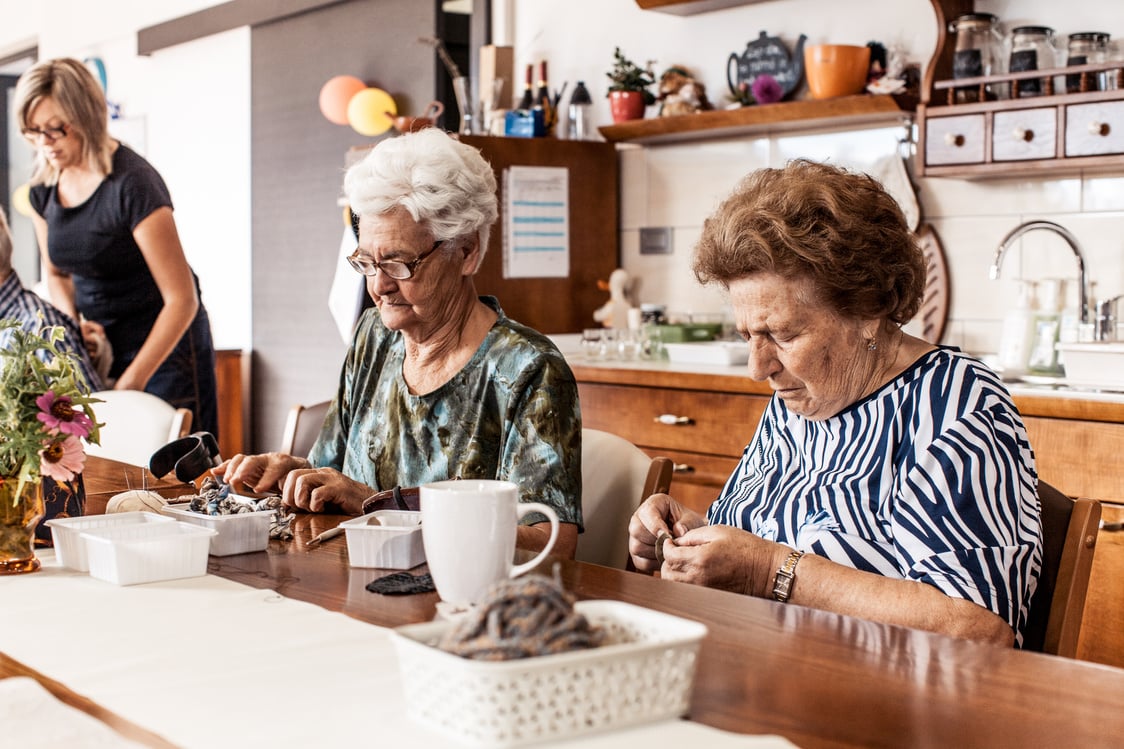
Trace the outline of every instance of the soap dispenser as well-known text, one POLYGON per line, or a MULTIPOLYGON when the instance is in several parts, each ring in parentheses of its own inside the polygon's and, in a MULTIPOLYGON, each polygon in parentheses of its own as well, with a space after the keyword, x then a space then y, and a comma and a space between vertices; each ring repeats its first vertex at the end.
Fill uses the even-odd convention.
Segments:
POLYGON ((1035 338, 1037 311, 1036 282, 1024 279, 1019 282, 1019 296, 1017 305, 1008 312, 1004 320, 998 356, 1004 379, 1015 379, 1026 374, 1032 346, 1035 338))
POLYGON ((1035 316, 1034 338, 1027 367, 1032 373, 1050 376, 1058 376, 1063 373, 1058 357, 1056 346, 1060 339, 1061 317, 1064 301, 1061 279, 1047 279, 1042 282, 1039 303, 1039 310, 1035 316))

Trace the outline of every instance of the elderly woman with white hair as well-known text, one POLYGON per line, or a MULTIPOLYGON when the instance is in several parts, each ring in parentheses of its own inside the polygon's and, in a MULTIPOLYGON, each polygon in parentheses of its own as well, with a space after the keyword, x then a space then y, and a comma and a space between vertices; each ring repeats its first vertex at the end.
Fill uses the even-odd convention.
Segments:
MULTIPOLYGON (((276 453, 254 456, 237 455, 213 471, 227 482, 260 491, 280 490, 285 503, 310 511, 362 512, 364 501, 376 491, 456 477, 511 480, 520 487, 522 501, 544 502, 555 509, 561 522, 554 553, 572 557, 581 525, 581 422, 575 378, 559 352, 547 337, 507 317, 495 298, 477 294, 473 280, 485 255, 490 228, 497 217, 496 182, 491 168, 477 150, 434 128, 382 141, 346 173, 344 184, 359 244, 349 263, 367 278, 367 289, 375 304, 359 320, 325 424, 307 459, 276 453)), ((532 551, 546 546, 551 530, 545 516, 531 513, 517 531, 517 546, 532 551)))

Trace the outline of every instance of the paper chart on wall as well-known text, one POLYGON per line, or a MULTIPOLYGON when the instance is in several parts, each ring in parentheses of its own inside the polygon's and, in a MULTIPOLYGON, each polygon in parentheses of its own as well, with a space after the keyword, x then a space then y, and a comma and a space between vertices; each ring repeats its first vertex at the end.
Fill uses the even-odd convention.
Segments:
POLYGON ((568 179, 568 169, 561 167, 526 167, 514 166, 504 170, 504 241, 503 278, 568 277, 570 270, 568 179))

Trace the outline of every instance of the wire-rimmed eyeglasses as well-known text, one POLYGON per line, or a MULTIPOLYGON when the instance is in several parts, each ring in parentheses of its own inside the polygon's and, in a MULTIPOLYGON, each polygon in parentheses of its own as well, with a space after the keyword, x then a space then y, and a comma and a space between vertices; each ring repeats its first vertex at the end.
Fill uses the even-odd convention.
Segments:
POLYGON ((69 135, 68 125, 63 124, 57 127, 48 127, 40 129, 36 128, 25 128, 21 130, 22 135, 29 141, 36 142, 43 137, 49 142, 53 142, 69 135))
POLYGON ((435 242, 430 250, 423 253, 412 261, 389 260, 377 261, 360 254, 360 249, 356 250, 347 260, 353 269, 366 276, 374 276, 379 269, 390 278, 396 280, 405 280, 411 278, 422 261, 435 252, 445 240, 440 240, 435 242))

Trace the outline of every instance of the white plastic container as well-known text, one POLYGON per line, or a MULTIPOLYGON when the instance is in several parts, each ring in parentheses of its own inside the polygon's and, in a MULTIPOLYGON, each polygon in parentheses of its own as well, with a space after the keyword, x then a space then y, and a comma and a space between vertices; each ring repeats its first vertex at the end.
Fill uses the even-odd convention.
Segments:
POLYGON ((214 530, 218 533, 212 538, 209 553, 215 556, 224 556, 261 551, 267 549, 269 538, 269 529, 276 511, 272 509, 252 512, 227 515, 210 515, 190 510, 186 502, 179 505, 166 505, 162 511, 175 519, 214 530))
POLYGON ((1119 391, 1124 391, 1124 342, 1096 342, 1094 343, 1059 343, 1056 348, 1065 356, 1065 384, 1075 387, 1119 391))
POLYGON ((45 524, 51 528, 53 545, 57 559, 60 565, 86 573, 89 569, 86 539, 82 537, 82 531, 100 528, 116 527, 126 525, 175 522, 172 518, 166 517, 152 512, 136 511, 128 512, 49 519, 45 524))
POLYGON ((597 648, 547 656, 500 662, 469 660, 434 647, 452 623, 441 621, 399 627, 390 633, 398 655, 408 715, 460 742, 479 746, 502 747, 559 739, 681 716, 688 711, 699 645, 707 630, 703 624, 629 604, 612 601, 581 601, 574 607, 595 625, 608 629, 607 644, 597 648))
POLYGON ((413 511, 381 510, 339 523, 345 530, 350 567, 394 569, 408 569, 422 564, 425 560, 421 529, 421 513, 413 511), (377 520, 379 524, 371 524, 371 520, 377 520))
POLYGON ((671 362, 725 365, 743 365, 748 363, 748 344, 744 342, 720 341, 702 342, 666 343, 662 344, 671 362))
POLYGON ((86 539, 90 576, 120 585, 129 585, 206 575, 210 539, 218 533, 213 530, 190 524, 172 521, 168 523, 144 523, 114 526, 83 531, 81 535, 86 539))

